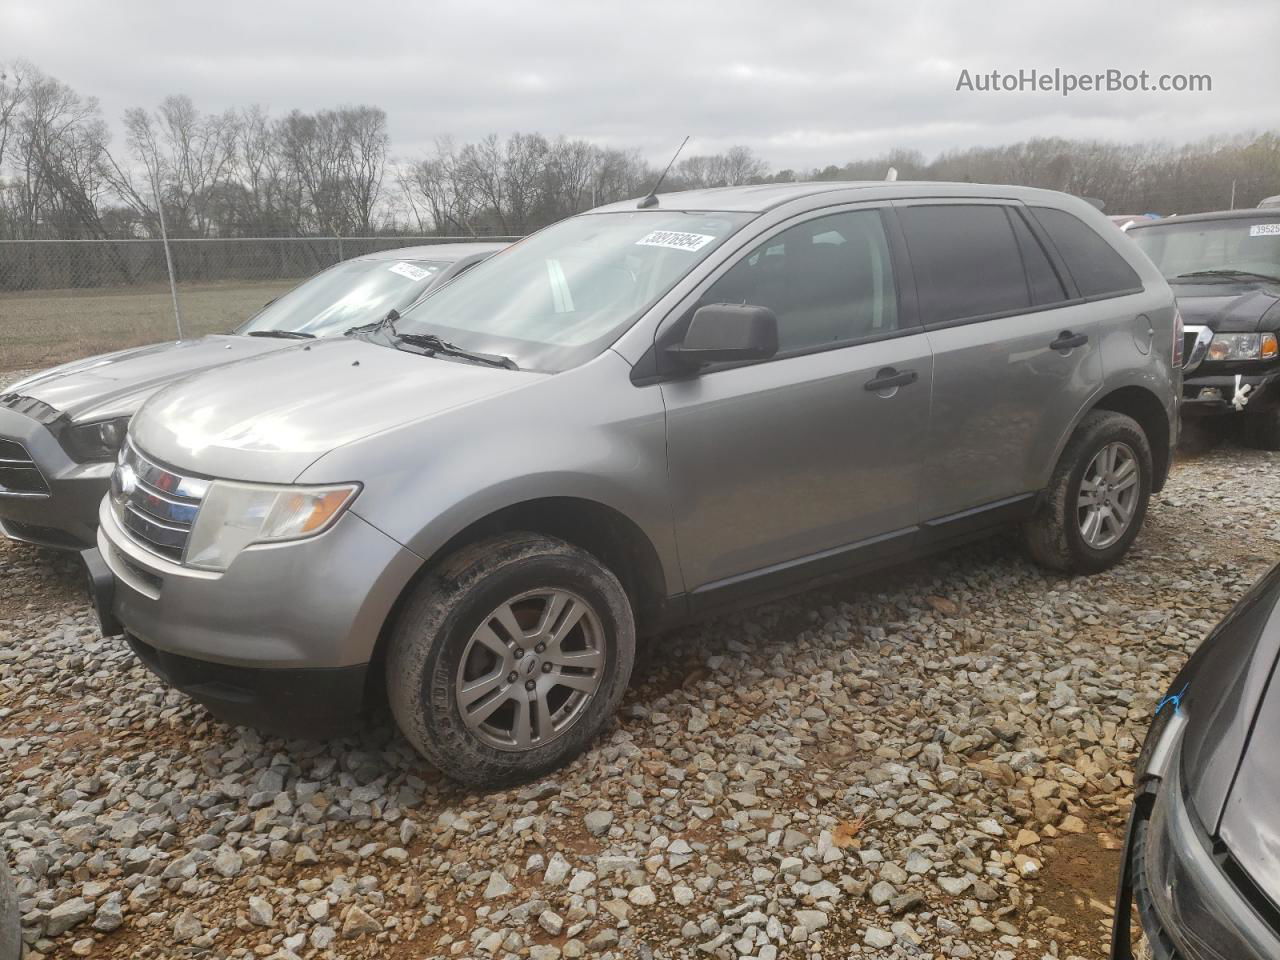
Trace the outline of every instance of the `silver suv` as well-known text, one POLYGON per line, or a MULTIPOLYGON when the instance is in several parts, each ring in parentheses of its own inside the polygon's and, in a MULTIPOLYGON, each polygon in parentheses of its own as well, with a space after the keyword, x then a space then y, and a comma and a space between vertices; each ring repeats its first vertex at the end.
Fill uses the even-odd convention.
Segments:
POLYGON ((231 334, 157 343, 79 360, 41 372, 0 390, 0 535, 50 548, 79 551, 95 542, 98 511, 132 414, 156 391, 191 374, 285 347, 292 341, 339 335, 353 326, 380 320, 390 309, 406 309, 429 292, 507 246, 499 243, 433 244, 387 250, 340 262, 273 300, 231 334))
POLYGON ((318 736, 348 727, 373 695, 384 690, 403 734, 444 773, 471 784, 498 785, 530 778, 573 759, 608 723, 628 684, 638 637, 721 608, 876 567, 1020 524, 1032 557, 1054 570, 1084 573, 1107 569, 1127 551, 1170 467, 1179 383, 1174 297, 1156 268, 1089 204, 1058 193, 1011 187, 902 182, 785 184, 700 191, 610 205, 547 228, 439 291, 402 317, 349 338, 314 342, 201 375, 157 394, 134 419, 101 514, 95 596, 107 632, 122 632, 147 666, 224 718, 287 734, 318 736))

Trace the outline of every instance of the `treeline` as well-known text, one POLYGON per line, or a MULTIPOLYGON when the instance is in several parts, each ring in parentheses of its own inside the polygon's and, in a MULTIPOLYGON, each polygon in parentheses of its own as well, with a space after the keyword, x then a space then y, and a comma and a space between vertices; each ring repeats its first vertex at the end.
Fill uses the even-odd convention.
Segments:
MULTIPOLYGON (((999 147, 984 147, 945 152, 930 162, 917 151, 895 150, 878 157, 811 171, 805 179, 846 180, 881 179, 888 167, 896 168, 900 179, 1006 183, 1047 188, 1104 201, 1106 211, 1118 214, 1154 212, 1164 215, 1256 206, 1260 200, 1280 193, 1280 131, 1266 131, 1176 145, 1160 142, 1122 143, 1055 138, 1039 138, 999 147)), ((781 171, 778 179, 794 179, 792 171, 781 171)))
MULTIPOLYGON (((645 193, 661 171, 635 151, 601 147, 584 140, 524 132, 462 144, 442 136, 426 157, 392 159, 386 113, 376 106, 358 105, 274 116, 261 107, 207 114, 185 96, 170 96, 153 109, 128 109, 115 141, 96 101, 24 62, 0 66, 0 240, 158 237, 162 215, 171 237, 431 235, 519 235, 592 206, 645 193)), ((1249 205, 1280 191, 1280 135, 1268 132, 1175 145, 1038 138, 1006 146, 947 151, 932 159, 907 149, 820 169, 775 171, 748 147, 734 147, 721 154, 684 156, 669 174, 663 191, 712 186, 818 179, 882 179, 893 166, 901 179, 1005 182, 1047 187, 1102 200, 1112 213, 1181 213, 1249 205)))

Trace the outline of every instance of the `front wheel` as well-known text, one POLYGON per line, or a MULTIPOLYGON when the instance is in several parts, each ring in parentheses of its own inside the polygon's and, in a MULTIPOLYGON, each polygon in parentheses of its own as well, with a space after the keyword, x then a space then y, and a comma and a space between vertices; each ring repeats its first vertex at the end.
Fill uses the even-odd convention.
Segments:
POLYGON ((593 556, 567 543, 540 535, 519 533, 499 536, 465 547, 430 570, 415 590, 393 630, 387 664, 388 693, 392 711, 402 732, 426 758, 451 778, 470 785, 495 788, 530 779, 564 765, 585 750, 612 717, 626 689, 634 660, 635 634, 631 608, 618 578, 593 556))
POLYGON ((1129 549, 1144 522, 1152 485, 1152 456, 1148 439, 1138 423, 1124 414, 1098 409, 1084 416, 1058 462, 1037 512, 1024 526, 1024 540, 1033 559, 1047 568, 1070 573, 1094 573, 1107 569, 1119 561, 1129 549))

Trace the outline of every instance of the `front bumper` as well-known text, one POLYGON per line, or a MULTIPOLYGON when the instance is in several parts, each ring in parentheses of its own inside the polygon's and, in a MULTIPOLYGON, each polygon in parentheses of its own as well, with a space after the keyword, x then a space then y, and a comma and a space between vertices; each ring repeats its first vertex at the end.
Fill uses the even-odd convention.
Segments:
POLYGON ((48 494, 13 494, 0 491, 0 532, 12 539, 64 550, 80 550, 94 543, 99 503, 106 493, 114 464, 110 462, 82 464, 71 459, 47 426, 12 410, 0 408, 0 437, 18 442, 23 446, 47 485, 48 494))
MULTIPOLYGON (((1203 364, 1195 375, 1183 378, 1182 413, 1192 416, 1207 416, 1237 413, 1231 401, 1236 391, 1236 378, 1234 374, 1216 374, 1211 371, 1205 374, 1203 364)), ((1280 369, 1263 373, 1242 375, 1241 383, 1249 385, 1251 389, 1244 412, 1251 413, 1280 408, 1280 369)))
POLYGON ((1265 921, 1226 869, 1226 852, 1209 837, 1188 801, 1181 776, 1180 729, 1169 734, 1176 740, 1166 751, 1168 755, 1159 779, 1148 783, 1149 793, 1136 802, 1125 843, 1124 864, 1113 931, 1112 960, 1129 960, 1132 956, 1128 933, 1130 895, 1136 903, 1143 930, 1156 960, 1273 960, 1280 955, 1280 933, 1265 921))
POLYGON ((351 726, 359 715, 367 670, 379 635, 404 587, 419 569, 423 560, 349 511, 323 535, 305 540, 248 548, 221 574, 193 570, 159 557, 133 542, 117 523, 108 501, 102 501, 97 547, 114 581, 103 623, 118 623, 141 660, 160 677, 204 704, 218 717, 286 735, 326 735, 351 726))

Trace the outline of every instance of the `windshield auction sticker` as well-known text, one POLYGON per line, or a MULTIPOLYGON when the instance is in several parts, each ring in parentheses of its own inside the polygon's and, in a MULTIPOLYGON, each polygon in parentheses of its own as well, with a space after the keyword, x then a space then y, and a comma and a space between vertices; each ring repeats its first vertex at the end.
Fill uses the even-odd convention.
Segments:
POLYGON ((1249 237, 1272 236, 1280 236, 1280 222, 1274 222, 1270 223, 1256 224, 1250 226, 1249 233, 1249 237))
POLYGON ((669 248, 690 251, 696 251, 716 239, 714 236, 672 231, 654 231, 636 242, 636 245, 652 246, 669 248))
POLYGON ((430 276, 430 272, 414 264, 402 261, 394 264, 389 268, 391 271, 406 277, 416 282, 421 281, 430 276))

